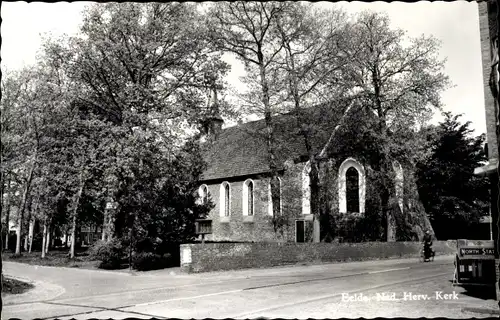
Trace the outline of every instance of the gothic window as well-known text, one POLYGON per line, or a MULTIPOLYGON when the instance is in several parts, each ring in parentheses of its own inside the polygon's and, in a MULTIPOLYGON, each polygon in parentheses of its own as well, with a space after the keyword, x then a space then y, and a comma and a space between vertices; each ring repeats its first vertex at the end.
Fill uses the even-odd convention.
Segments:
MULTIPOLYGON (((269 188, 268 197, 269 201, 268 214, 271 216, 273 216, 273 206, 271 194, 271 184, 269 181, 269 188)), ((279 197, 280 213, 282 213, 282 183, 281 178, 278 177, 279 189, 279 197)))
POLYGON ((201 204, 207 204, 208 202, 208 187, 204 184, 205 185, 201 185, 199 189, 199 195, 201 200, 201 204))
POLYGON ((231 216, 230 215, 230 185, 228 182, 224 182, 221 184, 220 193, 220 216, 225 217, 231 216))
POLYGON ((310 179, 309 174, 311 170, 310 164, 308 161, 307 163, 302 171, 302 214, 309 214, 311 213, 310 208, 310 194, 311 196, 310 187, 310 179))
POLYGON ((359 182, 358 171, 353 167, 349 167, 346 172, 346 200, 347 212, 359 212, 359 182))
POLYGON ((347 158, 341 165, 339 169, 338 180, 339 211, 340 213, 355 212, 364 213, 365 205, 365 193, 366 189, 365 178, 365 172, 363 166, 353 158, 347 158))
POLYGON ((248 216, 253 216, 254 214, 254 183, 253 181, 249 179, 244 182, 243 187, 243 215, 248 216))

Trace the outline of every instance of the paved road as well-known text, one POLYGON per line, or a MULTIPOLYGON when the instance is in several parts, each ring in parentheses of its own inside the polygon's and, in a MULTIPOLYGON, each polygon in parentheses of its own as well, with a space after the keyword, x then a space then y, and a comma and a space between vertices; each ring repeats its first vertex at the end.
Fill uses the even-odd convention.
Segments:
POLYGON ((60 268, 38 267, 6 262, 4 268, 6 274, 30 279, 40 283, 39 293, 16 298, 9 296, 4 297, 4 318, 58 318, 67 319, 108 318, 121 319, 129 317, 142 318, 161 317, 190 318, 327 318, 350 317, 449 317, 458 318, 481 317, 481 315, 463 312, 462 307, 495 307, 495 301, 484 296, 479 298, 459 287, 452 287, 450 281, 453 270, 453 257, 438 257, 434 263, 424 263, 406 259, 273 268, 185 275, 175 274, 170 270, 131 274, 120 272, 110 272, 60 268))

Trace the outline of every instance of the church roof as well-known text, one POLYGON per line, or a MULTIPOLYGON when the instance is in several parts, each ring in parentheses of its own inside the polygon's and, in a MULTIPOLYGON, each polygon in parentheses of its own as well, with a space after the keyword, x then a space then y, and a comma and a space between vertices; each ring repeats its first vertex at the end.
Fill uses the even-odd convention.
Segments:
MULTIPOLYGON (((203 174, 202 180, 214 180, 269 172, 269 165, 266 138, 265 120, 258 120, 223 129, 204 155, 207 163, 207 168, 203 174)), ((284 161, 291 160, 298 162, 304 161, 307 154, 303 136, 300 132, 296 118, 292 113, 288 113, 274 117, 276 146, 278 159, 278 167, 283 168, 284 161)), ((347 106, 347 102, 342 103, 329 103, 310 108, 303 112, 307 130, 311 133, 311 144, 314 152, 318 154, 325 145, 347 106)))

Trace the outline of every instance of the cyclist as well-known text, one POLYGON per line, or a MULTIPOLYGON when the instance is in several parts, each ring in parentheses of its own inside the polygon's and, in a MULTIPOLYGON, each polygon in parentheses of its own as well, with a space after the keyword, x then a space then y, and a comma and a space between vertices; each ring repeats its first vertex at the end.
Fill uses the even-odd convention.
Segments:
POLYGON ((429 230, 428 229, 425 233, 423 240, 424 254, 424 259, 430 259, 433 254, 432 246, 433 242, 432 241, 432 237, 429 230))

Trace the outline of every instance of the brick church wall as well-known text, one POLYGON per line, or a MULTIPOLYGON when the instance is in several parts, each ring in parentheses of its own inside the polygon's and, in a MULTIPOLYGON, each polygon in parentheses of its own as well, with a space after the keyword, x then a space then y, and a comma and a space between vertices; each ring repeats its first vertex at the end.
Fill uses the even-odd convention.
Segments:
POLYGON ((250 217, 243 215, 243 185, 247 178, 226 180, 230 185, 231 200, 229 219, 220 216, 220 188, 222 181, 214 183, 206 183, 211 199, 215 206, 210 213, 208 218, 212 219, 212 235, 208 235, 205 239, 209 241, 234 241, 238 242, 295 241, 295 219, 312 219, 310 215, 306 217, 302 215, 302 173, 305 163, 290 164, 281 177, 282 193, 282 213, 286 217, 282 232, 275 233, 272 222, 272 218, 269 212, 269 177, 255 176, 250 178, 254 183, 254 216, 250 217))
POLYGON ((268 178, 253 178, 254 186, 254 213, 253 217, 243 216, 243 183, 247 180, 229 180, 230 188, 230 215, 228 218, 220 216, 220 188, 222 181, 214 184, 207 184, 211 199, 215 206, 209 214, 209 218, 212 219, 212 228, 213 234, 206 237, 207 240, 220 241, 261 241, 272 240, 274 235, 272 230, 267 222, 269 220, 267 202, 268 182, 268 178))

